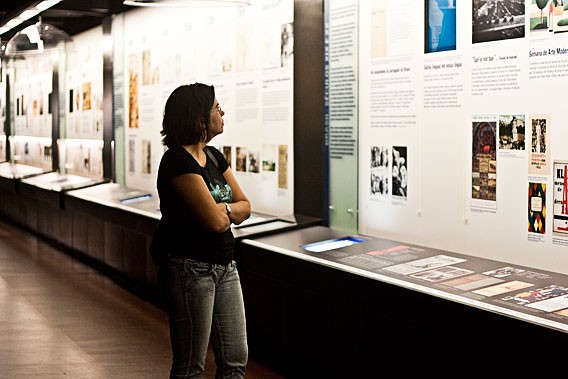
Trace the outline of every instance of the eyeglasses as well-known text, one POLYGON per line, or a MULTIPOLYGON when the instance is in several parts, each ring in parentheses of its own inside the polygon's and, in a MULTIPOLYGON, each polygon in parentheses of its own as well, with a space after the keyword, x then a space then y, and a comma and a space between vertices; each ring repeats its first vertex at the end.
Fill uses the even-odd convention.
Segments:
POLYGON ((222 109, 220 105, 218 103, 217 105, 213 110, 212 108, 211 112, 216 111, 220 114, 222 113, 222 109))

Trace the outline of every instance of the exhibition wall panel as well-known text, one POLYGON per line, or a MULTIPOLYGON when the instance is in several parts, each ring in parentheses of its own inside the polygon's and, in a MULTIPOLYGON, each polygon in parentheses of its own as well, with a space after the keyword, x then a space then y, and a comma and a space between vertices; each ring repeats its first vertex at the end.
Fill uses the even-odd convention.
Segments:
POLYGON ((52 111, 50 102, 52 98, 54 85, 54 69, 57 65, 57 61, 53 62, 50 53, 28 57, 24 60, 13 60, 7 69, 11 76, 13 85, 10 89, 13 111, 11 120, 13 120, 10 134, 11 138, 12 154, 11 158, 14 162, 48 170, 52 169, 54 154, 52 136, 53 128, 52 111))
POLYGON ((214 85, 219 103, 224 111, 224 132, 210 143, 223 152, 256 211, 272 214, 289 214, 294 212, 293 99, 293 70, 294 2, 290 0, 271 3, 255 2, 249 7, 214 10, 198 8, 139 9, 128 12, 124 18, 124 85, 127 91, 124 97, 125 121, 124 141, 125 155, 125 182, 127 186, 153 191, 155 187, 157 170, 163 150, 160 133, 164 106, 168 96, 177 86, 199 82, 214 85))
POLYGON ((98 179, 103 179, 103 52, 103 35, 101 27, 96 27, 73 37, 73 46, 66 55, 64 96, 62 98, 62 148, 62 171, 71 174, 98 179))
POLYGON ((567 186, 565 182, 568 152, 562 144, 568 136, 562 124, 568 110, 559 103, 561 82, 568 74, 567 58, 568 34, 564 33, 564 17, 568 12, 549 4, 541 10, 535 1, 426 1, 403 7, 397 1, 358 2, 359 26, 359 103, 359 233, 407 241, 412 243, 564 273, 568 272, 567 186))

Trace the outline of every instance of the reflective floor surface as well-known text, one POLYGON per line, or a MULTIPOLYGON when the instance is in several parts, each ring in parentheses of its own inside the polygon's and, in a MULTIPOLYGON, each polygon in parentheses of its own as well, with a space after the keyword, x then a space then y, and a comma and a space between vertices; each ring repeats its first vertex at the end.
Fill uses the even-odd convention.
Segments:
MULTIPOLYGON (((122 379, 167 378, 171 356, 168 337, 167 317, 163 311, 125 290, 106 277, 31 234, 0 220, 0 378, 41 378, 122 379)), ((251 360, 247 372, 247 378, 278 379, 282 377, 251 360)), ((210 351, 207 363, 207 373, 204 378, 214 378, 215 365, 210 351)))

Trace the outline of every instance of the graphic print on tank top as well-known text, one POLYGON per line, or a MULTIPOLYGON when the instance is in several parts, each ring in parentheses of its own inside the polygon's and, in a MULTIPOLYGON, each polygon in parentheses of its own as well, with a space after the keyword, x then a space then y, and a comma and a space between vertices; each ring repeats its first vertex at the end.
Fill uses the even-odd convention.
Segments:
POLYGON ((231 188, 228 184, 224 184, 216 179, 212 179, 216 184, 209 182, 210 192, 217 203, 224 202, 230 202, 232 198, 232 192, 231 188))

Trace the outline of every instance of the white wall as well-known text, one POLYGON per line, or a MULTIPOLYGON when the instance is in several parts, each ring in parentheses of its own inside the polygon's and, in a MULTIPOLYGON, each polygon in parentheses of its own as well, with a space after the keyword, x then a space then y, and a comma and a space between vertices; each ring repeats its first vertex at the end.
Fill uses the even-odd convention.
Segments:
POLYGON ((219 103, 225 112, 225 132, 210 143, 222 151, 224 146, 231 150, 230 161, 232 169, 251 202, 254 211, 278 215, 293 214, 293 58, 283 65, 281 59, 281 34, 283 26, 293 22, 293 0, 269 3, 255 0, 252 6, 239 9, 169 8, 140 9, 127 12, 124 21, 124 39, 125 85, 128 89, 125 94, 125 174, 127 186, 155 191, 157 170, 163 150, 160 133, 164 106, 168 96, 179 85, 200 82, 214 85, 219 103), (247 164, 241 168, 237 161, 237 150, 246 152, 247 164), (276 160, 273 170, 261 165, 264 159, 276 160), (257 171, 249 164, 251 156, 260 161, 257 171))
MULTIPOLYGON (((515 16, 515 22, 521 23, 521 36, 507 35, 481 42, 483 37, 473 31, 473 25, 479 28, 480 17, 473 18, 472 1, 457 0, 456 50, 424 53, 424 4, 420 2, 402 7, 398 1, 359 2, 359 168, 359 231, 364 234, 564 273, 568 273, 568 234, 552 231, 561 221, 553 222, 561 207, 554 207, 554 197, 562 193, 562 185, 554 187, 554 162, 568 160, 568 150, 563 142, 568 139, 568 130, 564 126, 567 109, 563 104, 562 88, 568 74, 568 33, 531 30, 531 19, 540 18, 540 11, 529 1, 519 2, 525 13, 515 16), (490 164, 497 169, 489 174, 491 180, 495 179, 495 199, 474 199, 473 125, 484 120, 495 126, 495 160, 490 164), (499 142, 499 120, 509 120, 512 115, 524 120, 526 131, 525 150, 506 149, 499 142), (408 174, 407 195, 400 197, 392 193, 392 148, 406 147, 406 166, 408 174), (389 166, 382 169, 389 179, 389 193, 371 192, 371 173, 381 173, 381 168, 371 166, 371 147, 383 147, 389 150, 389 166), (544 229, 528 228, 531 221, 529 203, 543 196, 529 196, 530 182, 544 190, 544 206, 538 214, 544 222, 544 229), (546 121, 548 142, 544 155, 531 153, 531 127, 538 119, 546 121), (542 158, 545 164, 539 168, 532 164, 542 158)), ((500 20, 499 27, 511 24, 500 20)))

